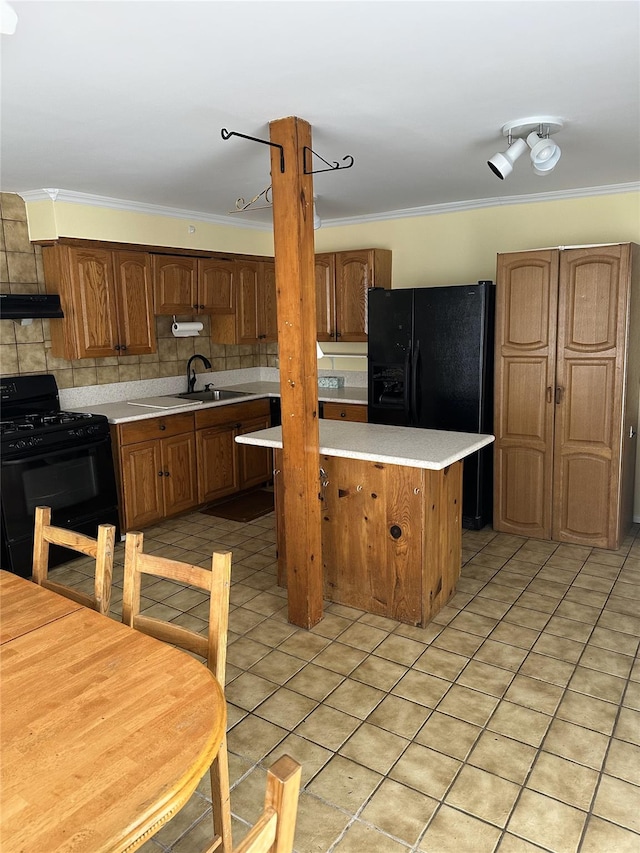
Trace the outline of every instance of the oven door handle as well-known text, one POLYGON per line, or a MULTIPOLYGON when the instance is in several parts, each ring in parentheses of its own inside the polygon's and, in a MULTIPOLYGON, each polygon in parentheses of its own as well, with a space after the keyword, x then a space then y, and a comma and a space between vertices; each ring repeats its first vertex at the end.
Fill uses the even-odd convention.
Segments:
POLYGON ((24 454, 11 458, 7 459, 6 454, 2 457, 2 468, 11 465, 23 464, 26 462, 36 462, 44 460, 50 461, 59 455, 71 453, 78 455, 78 450, 86 451, 94 448, 111 441, 110 436, 103 436, 95 440, 79 445, 63 447, 60 446, 49 448, 44 452, 36 455, 24 454))

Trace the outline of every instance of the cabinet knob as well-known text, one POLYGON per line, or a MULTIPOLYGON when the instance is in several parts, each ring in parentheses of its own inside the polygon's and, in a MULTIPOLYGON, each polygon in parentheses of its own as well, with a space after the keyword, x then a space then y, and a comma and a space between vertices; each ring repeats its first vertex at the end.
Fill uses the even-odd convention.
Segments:
POLYGON ((171 476, 170 475, 170 472, 165 470, 164 472, 164 476, 167 477, 171 476))
POLYGON ((119 344, 117 344, 114 346, 114 350, 116 351, 120 351, 121 348, 119 344))
POLYGON ((340 414, 341 419, 346 417, 346 413, 347 412, 343 411, 340 414))
POLYGON ((198 307, 203 310, 205 307, 205 305, 204 304, 200 304, 198 307))
POLYGON ((159 471, 158 474, 159 477, 165 476, 164 475, 163 471, 159 471))
POLYGON ((160 431, 165 431, 166 429, 166 424, 159 424, 159 427, 158 427, 160 431))
POLYGON ((120 348, 121 351, 125 351, 127 350, 127 346, 125 345, 121 345, 120 348))
POLYGON ((193 306, 194 310, 197 310, 199 306, 197 305, 199 304, 194 304, 193 306))

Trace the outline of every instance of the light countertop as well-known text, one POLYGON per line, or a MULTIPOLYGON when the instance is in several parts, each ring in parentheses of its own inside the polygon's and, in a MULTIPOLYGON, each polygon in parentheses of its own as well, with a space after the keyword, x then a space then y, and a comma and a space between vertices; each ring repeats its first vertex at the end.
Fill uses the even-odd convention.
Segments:
MULTIPOLYGON (((212 407, 229 405, 272 396, 280 397, 280 386, 278 382, 259 381, 242 384, 219 386, 214 387, 245 392, 246 396, 223 401, 204 402, 183 401, 184 405, 178 407, 162 409, 142 406, 125 401, 69 406, 68 410, 105 415, 110 423, 117 424, 186 412, 196 411, 212 407)), ((334 401, 344 403, 352 403, 367 404, 367 388, 357 387, 345 387, 338 389, 318 388, 318 399, 322 401, 334 401)), ((149 400, 155 399, 150 395, 149 400)))
MULTIPOLYGON (((319 420, 319 454, 433 470, 441 470, 493 442, 495 437, 487 434, 473 434, 458 432, 328 420, 319 420)), ((273 427, 235 437, 237 443, 275 448, 282 448, 282 427, 273 427)))

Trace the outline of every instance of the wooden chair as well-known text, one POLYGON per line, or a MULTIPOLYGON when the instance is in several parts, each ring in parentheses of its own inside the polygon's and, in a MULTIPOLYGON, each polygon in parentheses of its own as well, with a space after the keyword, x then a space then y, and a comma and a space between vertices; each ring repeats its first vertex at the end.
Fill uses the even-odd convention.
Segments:
MULTIPOLYGON (((211 570, 186 563, 143 552, 143 533, 127 532, 125 546, 124 579, 122 621, 135 629, 205 658, 209 668, 224 690, 225 680, 231 562, 231 552, 213 553, 211 570), (207 591, 210 600, 208 631, 206 635, 140 613, 141 579, 144 574, 174 581, 207 591)), ((232 843, 227 743, 225 734, 219 752, 210 769, 215 840, 212 848, 231 853, 232 843)))
POLYGON ((114 525, 104 524, 99 526, 97 539, 71 530, 51 525, 51 507, 35 507, 34 544, 32 574, 34 582, 40 585, 105 615, 109 614, 116 529, 114 525), (93 597, 66 585, 48 579, 49 544, 57 545, 77 551, 96 560, 93 597))
MULTIPOLYGON (((241 843, 235 848, 234 853, 292 853, 294 838, 301 773, 301 765, 288 755, 283 755, 268 771, 264 810, 258 820, 241 843)), ((205 853, 213 853, 216 848, 214 843, 205 853)))

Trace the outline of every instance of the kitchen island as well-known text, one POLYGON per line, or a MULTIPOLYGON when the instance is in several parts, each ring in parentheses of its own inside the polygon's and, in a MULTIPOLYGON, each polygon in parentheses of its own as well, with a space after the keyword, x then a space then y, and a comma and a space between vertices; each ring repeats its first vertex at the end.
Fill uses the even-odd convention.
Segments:
MULTIPOLYGON (((414 625, 425 626, 453 595, 461 567, 462 459, 494 441, 491 435, 320 420, 319 425, 319 469, 318 496, 322 503, 321 516, 324 598, 414 625)), ((287 571, 286 538, 290 536, 283 513, 281 466, 282 432, 280 426, 238 436, 237 443, 273 448, 276 454, 275 475, 279 582, 284 586, 296 573, 287 571)))

